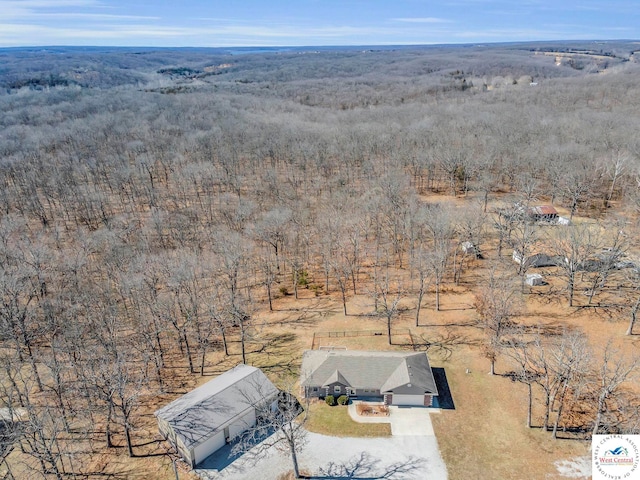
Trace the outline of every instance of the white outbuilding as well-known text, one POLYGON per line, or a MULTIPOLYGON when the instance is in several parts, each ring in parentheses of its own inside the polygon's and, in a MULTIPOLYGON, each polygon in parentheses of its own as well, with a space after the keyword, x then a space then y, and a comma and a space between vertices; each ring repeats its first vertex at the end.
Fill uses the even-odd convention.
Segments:
POLYGON ((274 410, 277 406, 278 390, 259 368, 241 364, 182 396, 155 412, 158 421, 160 433, 171 443, 186 462, 193 468, 213 453, 232 441, 245 431, 255 425, 260 411, 266 409, 274 410))
POLYGON ((527 274, 526 277, 526 281, 527 285, 532 286, 538 286, 543 285, 546 283, 545 282, 542 275, 538 274, 527 274))
POLYGON ((480 252, 478 247, 471 242, 467 241, 461 243, 461 249, 464 254, 474 255, 475 257, 479 258, 481 257, 480 252))

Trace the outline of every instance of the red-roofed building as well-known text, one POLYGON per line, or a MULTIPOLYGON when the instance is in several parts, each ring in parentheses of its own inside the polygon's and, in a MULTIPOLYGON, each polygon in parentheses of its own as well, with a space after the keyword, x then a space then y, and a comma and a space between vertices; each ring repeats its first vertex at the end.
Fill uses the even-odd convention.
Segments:
POLYGON ((559 215, 557 211, 553 206, 547 205, 538 206, 530 207, 527 212, 530 219, 534 221, 557 222, 559 215))

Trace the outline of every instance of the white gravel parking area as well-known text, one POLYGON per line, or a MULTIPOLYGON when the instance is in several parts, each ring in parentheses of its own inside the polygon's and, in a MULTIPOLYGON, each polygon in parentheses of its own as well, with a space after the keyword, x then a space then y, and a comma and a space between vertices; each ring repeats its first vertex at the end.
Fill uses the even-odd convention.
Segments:
MULTIPOLYGON (((339 438, 309 433, 307 445, 299 455, 299 463, 301 471, 308 471, 317 479, 372 479, 383 478, 400 480, 425 479, 443 480, 447 478, 446 468, 439 452, 435 436, 396 436, 385 438, 339 438)), ((275 480, 279 475, 292 469, 290 456, 271 449, 264 457, 255 460, 251 454, 243 455, 221 470, 216 470, 215 454, 196 472, 204 479, 247 480, 275 480)))
MULTIPOLYGON (((338 438, 308 432, 308 443, 298 455, 300 470, 311 473, 315 479, 362 479, 371 480, 381 478, 401 480, 422 479, 445 480, 447 476, 446 467, 441 457, 429 417, 429 408, 397 408, 391 411, 393 437, 383 438, 338 438)), ((227 446, 207 460, 196 472, 204 479, 229 480, 274 480, 281 474, 292 470, 290 454, 283 454, 273 449, 268 451, 260 458, 256 458, 250 452, 230 462, 228 458, 229 447, 227 446)))

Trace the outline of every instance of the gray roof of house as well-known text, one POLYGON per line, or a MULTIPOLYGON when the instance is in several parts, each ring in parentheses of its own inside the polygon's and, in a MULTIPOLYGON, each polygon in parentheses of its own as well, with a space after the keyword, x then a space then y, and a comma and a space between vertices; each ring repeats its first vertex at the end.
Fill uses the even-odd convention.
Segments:
POLYGON ((187 448, 193 447, 212 436, 234 419, 240 416, 249 409, 262 404, 268 399, 276 395, 279 391, 264 374, 261 370, 256 367, 240 364, 179 398, 155 412, 155 416, 165 421, 170 425, 187 448))
POLYGON ((390 391, 398 387, 411 383, 413 387, 422 388, 427 393, 437 394, 437 389, 431 368, 426 353, 422 352, 418 353, 361 351, 342 351, 308 350, 303 353, 301 380, 302 386, 314 386, 321 387, 335 383, 339 383, 357 389, 378 389, 382 392, 390 391))

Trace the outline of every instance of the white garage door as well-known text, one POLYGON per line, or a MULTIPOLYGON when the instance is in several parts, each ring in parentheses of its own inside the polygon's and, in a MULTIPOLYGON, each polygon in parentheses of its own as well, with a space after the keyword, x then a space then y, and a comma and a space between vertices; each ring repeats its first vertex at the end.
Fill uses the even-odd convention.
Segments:
POLYGON ((412 395, 404 394, 406 395, 398 394, 393 394, 392 399, 392 405, 405 405, 420 406, 424 406, 424 395, 412 395))
POLYGON ((194 448, 194 452, 195 462, 197 464, 201 462, 214 452, 226 444, 223 430, 217 434, 212 437, 194 448))

